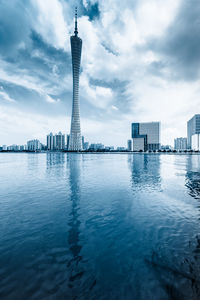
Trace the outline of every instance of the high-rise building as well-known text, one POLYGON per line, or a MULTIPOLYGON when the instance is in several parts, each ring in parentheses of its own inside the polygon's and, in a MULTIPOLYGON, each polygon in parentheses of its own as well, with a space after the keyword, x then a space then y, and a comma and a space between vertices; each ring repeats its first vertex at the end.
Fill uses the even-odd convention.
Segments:
POLYGON ((128 140, 127 143, 127 149, 128 151, 132 151, 132 140, 128 140))
POLYGON ((54 150, 54 137, 52 132, 48 135, 47 136, 47 150, 54 150))
POLYGON ((83 150, 88 150, 89 148, 89 142, 84 142, 83 146, 83 150))
POLYGON ((25 149, 25 145, 20 145, 20 151, 24 151, 25 149))
POLYGON ((54 146, 54 150, 63 150, 65 147, 65 135, 60 132, 54 136, 54 141, 55 139, 54 146))
POLYGON ((71 45, 72 60, 73 80, 73 98, 72 109, 71 126, 69 144, 69 150, 72 151, 78 151, 82 149, 81 129, 80 126, 80 113, 79 92, 79 82, 80 66, 81 58, 82 44, 82 40, 78 37, 77 18, 77 9, 76 7, 75 18, 75 28, 74 35, 70 37, 71 45))
POLYGON ((47 150, 64 150, 65 146, 65 135, 60 132, 57 134, 53 135, 53 133, 51 133, 48 135, 47 136, 47 150))
POLYGON ((105 150, 109 151, 113 151, 114 150, 114 146, 105 146, 105 150))
POLYGON ((186 150, 187 148, 187 138, 183 137, 185 138, 182 137, 180 138, 178 138, 174 139, 174 149, 177 150, 186 150))
POLYGON ((89 149, 93 151, 102 150, 104 149, 104 145, 100 143, 94 144, 96 143, 94 143, 90 145, 89 149))
POLYGON ((41 144, 39 140, 35 139, 33 140, 31 140, 27 142, 27 147, 28 151, 36 151, 41 150, 41 144))
POLYGON ((152 150, 159 150, 160 148, 160 122, 149 122, 145 123, 132 123, 132 133, 133 147, 133 151, 138 151, 143 150, 141 151, 152 150))
POLYGON ((70 135, 68 133, 67 138, 66 150, 69 150, 69 145, 70 135))
POLYGON ((127 149, 124 147, 117 147, 117 149, 115 150, 120 151, 125 151, 127 149))
POLYGON ((188 149, 196 150, 200 150, 200 114, 195 114, 187 123, 187 139, 188 149))
POLYGON ((10 151, 19 151, 20 149, 18 145, 14 144, 12 145, 7 147, 7 150, 10 151))

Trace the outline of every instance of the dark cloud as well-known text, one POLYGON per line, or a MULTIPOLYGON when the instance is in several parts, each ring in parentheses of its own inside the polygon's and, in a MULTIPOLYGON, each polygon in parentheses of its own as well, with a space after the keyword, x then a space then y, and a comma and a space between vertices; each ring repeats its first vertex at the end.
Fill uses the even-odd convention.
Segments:
MULTIPOLYGON (((70 73, 71 73, 71 55, 63 50, 64 49, 57 49, 50 45, 44 42, 41 36, 34 31, 32 31, 31 37, 32 43, 31 48, 27 54, 27 58, 32 66, 28 66, 28 69, 32 68, 37 70, 38 68, 42 71, 47 72, 52 76, 52 72, 58 76, 63 78, 65 76, 70 73), (38 54, 37 56, 37 52, 38 50, 38 54), (34 57, 34 53, 36 54, 34 57), (56 69, 54 68, 56 65, 56 69)), ((23 62, 25 60, 25 56, 23 52, 22 54, 23 58, 23 62)), ((49 80, 49 76, 45 79, 49 80)))
POLYGON ((30 25, 28 21, 28 15, 24 5, 24 1, 10 0, 11 1, 1 0, 0 3, 0 46, 1 44, 0 50, 0 54, 9 58, 13 59, 16 52, 20 47, 24 47, 28 43, 30 30, 30 25))
POLYGON ((178 79, 193 80, 198 78, 200 74, 200 16, 199 18, 200 10, 200 0, 193 0, 189 1, 185 0, 182 3, 179 11, 174 21, 168 29, 166 34, 161 39, 157 40, 151 41, 148 46, 155 51, 163 55, 163 62, 151 67, 157 67, 158 73, 160 68, 164 65, 171 68, 171 79, 178 79))
POLYGON ((88 15, 89 16, 89 20, 92 21, 95 19, 98 19, 100 16, 100 12, 98 3, 97 2, 93 4, 89 3, 87 9, 85 9, 84 14, 88 15))

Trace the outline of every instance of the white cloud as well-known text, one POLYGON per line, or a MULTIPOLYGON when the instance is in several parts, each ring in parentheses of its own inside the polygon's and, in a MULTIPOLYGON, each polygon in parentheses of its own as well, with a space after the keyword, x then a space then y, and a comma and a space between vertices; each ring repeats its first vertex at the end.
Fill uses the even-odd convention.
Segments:
POLYGON ((60 99, 56 99, 56 100, 52 98, 52 97, 47 94, 40 94, 45 98, 46 102, 52 103, 56 103, 60 102, 60 99))
POLYGON ((1 99, 9 102, 15 102, 15 100, 8 95, 5 91, 2 91, 2 87, 1 86, 0 97, 0 101, 1 99))
POLYGON ((111 104, 111 108, 114 110, 118 111, 119 110, 116 106, 112 105, 111 104))
POLYGON ((69 47, 67 39, 68 31, 68 27, 64 18, 63 12, 63 8, 61 4, 58 0, 32 0, 32 7, 36 10, 36 14, 34 15, 34 19, 32 20, 34 28, 43 38, 46 42, 52 45, 57 48, 61 48, 65 49, 69 51, 69 47))
POLYGON ((110 106, 110 102, 111 103, 113 98, 113 94, 112 89, 105 87, 93 85, 89 84, 89 80, 87 76, 84 74, 82 74, 80 78, 80 88, 82 93, 84 93, 84 97, 90 104, 91 105, 97 107, 97 108, 106 109, 110 106))
POLYGON ((143 38, 148 38, 151 36, 157 37, 161 36, 174 19, 176 15, 178 9, 180 5, 182 0, 164 0, 166 1, 160 0, 150 0, 152 1, 145 0, 141 0, 137 10, 136 13, 136 20, 138 28, 140 33, 143 38))
POLYGON ((1 129, 0 136, 0 144, 25 144, 28 140, 36 138, 40 140, 41 142, 46 143, 46 135, 50 132, 59 132, 60 130, 66 134, 66 127, 68 133, 69 131, 70 118, 65 116, 53 117, 55 116, 48 116, 37 113, 24 113, 17 109, 18 108, 6 107, 0 106, 0 125, 1 129))

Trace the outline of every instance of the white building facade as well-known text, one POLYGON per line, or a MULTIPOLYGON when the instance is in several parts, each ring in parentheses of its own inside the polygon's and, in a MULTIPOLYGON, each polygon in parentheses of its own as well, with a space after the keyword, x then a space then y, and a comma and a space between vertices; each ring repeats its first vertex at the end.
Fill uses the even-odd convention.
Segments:
POLYGON ((195 150, 200 150, 199 144, 200 145, 199 141, 200 137, 200 114, 195 114, 187 123, 187 137, 188 149, 195 150))
POLYGON ((174 139, 174 149, 177 150, 187 150, 187 139, 185 136, 184 138, 182 137, 180 138, 178 138, 174 139))
POLYGON ((41 144, 39 140, 35 139, 33 140, 31 140, 27 142, 27 150, 30 151, 36 151, 41 150, 41 144))
POLYGON ((147 122, 145 123, 132 123, 132 135, 133 147, 133 151, 150 151, 159 150, 160 148, 160 122, 147 122))
POLYGON ((48 135, 47 136, 47 150, 64 150, 65 148, 65 135, 60 132, 57 134, 53 135, 53 133, 51 133, 48 135))

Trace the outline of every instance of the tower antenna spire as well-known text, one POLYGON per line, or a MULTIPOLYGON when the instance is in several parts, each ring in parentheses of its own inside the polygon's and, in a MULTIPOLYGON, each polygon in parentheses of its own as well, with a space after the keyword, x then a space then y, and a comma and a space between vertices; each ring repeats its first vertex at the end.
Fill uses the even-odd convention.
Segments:
POLYGON ((74 33, 76 37, 78 34, 77 21, 77 5, 75 8, 75 30, 74 33))

